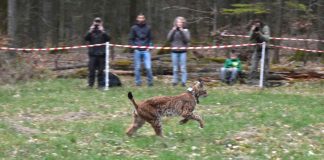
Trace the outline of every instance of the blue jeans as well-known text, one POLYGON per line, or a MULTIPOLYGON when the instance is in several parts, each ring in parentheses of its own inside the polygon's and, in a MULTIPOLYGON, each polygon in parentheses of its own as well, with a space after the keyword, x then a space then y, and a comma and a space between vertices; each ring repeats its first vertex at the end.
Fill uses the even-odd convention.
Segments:
POLYGON ((142 58, 144 63, 147 75, 147 79, 148 85, 152 85, 153 83, 153 76, 151 66, 151 57, 150 52, 145 50, 146 51, 135 50, 134 57, 134 63, 135 77, 135 81, 136 85, 141 85, 142 81, 141 80, 141 64, 142 58))
POLYGON ((221 70, 221 72, 220 77, 223 82, 235 82, 237 78, 238 73, 238 69, 236 68, 226 68, 222 67, 221 70), (229 80, 228 78, 229 76, 229 80))
POLYGON ((173 83, 176 84, 178 83, 178 79, 179 67, 180 65, 181 76, 181 80, 182 84, 185 84, 187 80, 187 75, 186 64, 187 54, 186 52, 182 53, 176 53, 172 52, 171 54, 172 58, 173 72, 173 83))

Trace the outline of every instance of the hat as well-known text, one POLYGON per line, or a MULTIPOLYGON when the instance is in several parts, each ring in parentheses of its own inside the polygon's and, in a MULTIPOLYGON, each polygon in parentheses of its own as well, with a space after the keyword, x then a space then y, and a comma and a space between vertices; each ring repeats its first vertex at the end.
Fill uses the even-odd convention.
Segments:
POLYGON ((94 20, 94 21, 99 22, 103 21, 102 20, 100 17, 96 17, 94 20))

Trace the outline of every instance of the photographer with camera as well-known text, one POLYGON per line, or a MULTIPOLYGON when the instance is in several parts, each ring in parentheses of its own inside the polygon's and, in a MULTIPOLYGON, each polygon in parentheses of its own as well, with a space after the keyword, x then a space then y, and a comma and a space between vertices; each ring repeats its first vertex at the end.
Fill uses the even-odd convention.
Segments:
MULTIPOLYGON (((167 36, 167 40, 170 42, 172 47, 188 47, 190 40, 190 33, 186 26, 186 19, 183 17, 176 17, 174 21, 173 27, 169 32, 167 36)), ((171 53, 172 62, 173 68, 173 86, 176 86, 178 83, 178 69, 180 65, 181 77, 181 83, 184 88, 186 86, 187 76, 186 64, 187 50, 185 49, 173 49, 171 53)))
MULTIPOLYGON (((250 40, 255 43, 261 43, 265 42, 268 43, 270 38, 270 30, 268 26, 264 24, 261 20, 257 19, 253 21, 249 31, 250 40)), ((254 52, 251 59, 251 66, 249 75, 248 79, 250 84, 257 84, 258 82, 258 75, 257 71, 259 62, 261 58, 262 50, 262 44, 258 44, 255 48, 254 52)), ((265 51, 264 77, 264 81, 265 81, 268 75, 269 71, 269 57, 270 59, 269 53, 267 45, 265 51)))
MULTIPOLYGON (((146 24, 146 20, 144 15, 143 14, 139 14, 136 19, 136 24, 131 27, 131 30, 129 36, 129 44, 135 46, 150 46, 152 43, 152 38, 151 31, 150 27, 146 24)), ((135 80, 136 86, 140 86, 142 85, 141 76, 141 62, 143 58, 147 76, 147 80, 148 86, 153 86, 153 75, 151 65, 151 56, 149 50, 144 48, 136 48, 134 51, 134 62, 135 80)))
MULTIPOLYGON (((89 58, 88 69, 89 73, 88 74, 88 87, 91 88, 94 86, 96 74, 96 69, 97 71, 97 76, 98 88, 103 88, 105 85, 104 73, 105 65, 105 48, 106 46, 102 45, 104 46, 98 46, 89 48, 88 54, 89 58)), ((98 18, 95 18, 88 32, 85 37, 85 41, 89 44, 101 44, 110 41, 110 37, 109 36, 104 30, 103 23, 101 19, 102 18, 96 17, 98 18)))

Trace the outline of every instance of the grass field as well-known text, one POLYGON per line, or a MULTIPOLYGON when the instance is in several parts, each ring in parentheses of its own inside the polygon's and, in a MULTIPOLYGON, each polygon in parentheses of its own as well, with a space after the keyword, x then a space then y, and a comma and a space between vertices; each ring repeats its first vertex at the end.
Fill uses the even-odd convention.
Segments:
POLYGON ((177 125, 181 117, 167 118, 163 120, 165 138, 156 137, 151 127, 147 124, 136 133, 134 137, 126 137, 125 131, 131 122, 133 107, 126 97, 127 91, 133 91, 136 100, 140 100, 157 95, 177 95, 186 89, 179 87, 175 88, 158 81, 153 88, 144 87, 138 88, 133 86, 129 80, 123 88, 113 88, 107 91, 85 89, 85 80, 75 79, 55 79, 38 81, 15 85, 0 86, 0 159, 164 159, 168 160, 177 159, 265 159, 323 159, 324 155, 324 81, 296 83, 289 86, 266 89, 262 91, 256 88, 242 85, 230 86, 207 87, 209 96, 201 100, 201 104, 196 107, 196 112, 201 115, 206 122, 205 129, 199 129, 197 122, 191 121, 185 125, 177 125))

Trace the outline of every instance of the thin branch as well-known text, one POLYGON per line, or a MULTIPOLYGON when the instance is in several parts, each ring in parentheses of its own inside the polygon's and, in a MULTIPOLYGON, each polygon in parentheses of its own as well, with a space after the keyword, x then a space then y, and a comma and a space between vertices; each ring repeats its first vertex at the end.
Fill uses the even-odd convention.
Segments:
POLYGON ((199 22, 206 19, 213 20, 213 18, 207 17, 199 17, 197 18, 189 19, 187 23, 189 24, 199 22))
POLYGON ((198 10, 191 8, 180 6, 173 6, 169 7, 164 7, 163 10, 172 9, 187 10, 196 12, 206 14, 211 14, 211 12, 210 11, 206 11, 198 10))

